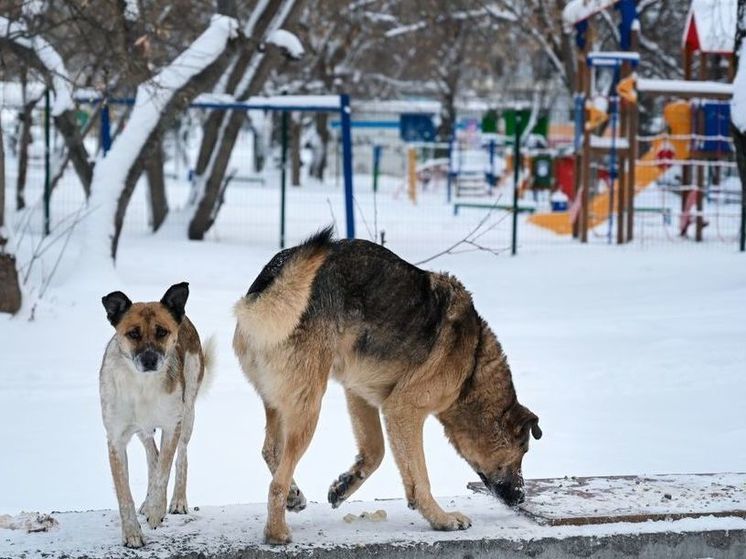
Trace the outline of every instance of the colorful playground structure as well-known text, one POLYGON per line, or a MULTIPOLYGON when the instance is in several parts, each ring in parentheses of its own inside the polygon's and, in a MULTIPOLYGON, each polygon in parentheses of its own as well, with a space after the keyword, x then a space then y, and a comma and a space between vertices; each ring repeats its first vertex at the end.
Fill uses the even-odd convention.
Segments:
POLYGON ((562 235, 572 235, 587 243, 590 232, 608 222, 607 236, 610 243, 616 231, 616 243, 630 242, 634 236, 635 212, 655 212, 670 214, 670 208, 635 206, 635 197, 668 175, 673 167, 681 168, 680 185, 665 187, 680 196, 679 234, 685 236, 691 224, 695 224, 695 239, 701 242, 706 224, 703 209, 706 194, 712 194, 734 165, 732 145, 729 138, 729 103, 734 68, 733 39, 735 32, 736 0, 692 0, 682 41, 685 80, 653 80, 639 78, 635 72, 638 63, 639 24, 636 0, 575 0, 567 5, 563 14, 565 25, 574 31, 579 54, 575 101, 575 157, 573 202, 567 211, 535 214, 529 217, 529 222, 562 235), (620 11, 620 50, 616 52, 594 52, 592 20, 595 15, 610 8, 620 11), (663 110, 666 132, 645 137, 639 133, 639 104, 644 98, 661 98, 667 101, 663 110), (692 80, 696 64, 700 79, 692 80), (729 61, 725 70, 722 60, 729 61), (605 72, 606 82, 600 79, 605 72))

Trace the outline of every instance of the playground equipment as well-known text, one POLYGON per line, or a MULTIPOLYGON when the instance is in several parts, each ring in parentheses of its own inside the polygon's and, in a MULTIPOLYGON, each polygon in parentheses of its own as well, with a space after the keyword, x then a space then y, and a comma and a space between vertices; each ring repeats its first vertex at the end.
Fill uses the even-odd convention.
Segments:
MULTIPOLYGON (((735 167, 729 135, 729 107, 726 102, 732 95, 732 85, 703 78, 730 79, 734 69, 732 47, 723 36, 731 28, 735 30, 735 0, 715 3, 709 0, 693 0, 682 39, 686 80, 649 80, 637 78, 633 71, 640 56, 635 52, 638 39, 635 0, 619 0, 615 2, 578 0, 567 5, 564 15, 566 24, 575 28, 581 58, 576 86, 576 136, 575 199, 568 212, 531 215, 528 221, 561 234, 572 234, 587 243, 589 231, 608 221, 608 238, 611 243, 614 219, 616 215, 616 241, 620 243, 631 241, 634 233, 635 197, 651 185, 659 183, 673 166, 682 168, 681 185, 664 187, 681 195, 680 234, 685 235, 691 223, 696 223, 695 239, 701 242, 707 222, 703 214, 704 195, 716 194, 726 169, 735 167), (588 51, 592 31, 588 19, 599 11, 613 6, 621 11, 620 38, 622 52, 598 53, 588 51), (640 136, 637 103, 641 96, 658 96, 668 100, 663 112, 667 131, 651 136, 640 136), (596 74, 599 69, 611 69, 613 73, 607 95, 592 96, 596 83, 596 74), (691 80, 697 61, 700 80, 691 80), (731 58, 724 76, 722 58, 731 58), (600 181, 606 183, 606 190, 597 188, 600 181), (603 133, 595 133, 605 126, 603 133), (598 161, 603 158, 605 166, 598 161)), ((670 213, 670 208, 661 206, 657 208, 640 207, 638 211, 670 213)))

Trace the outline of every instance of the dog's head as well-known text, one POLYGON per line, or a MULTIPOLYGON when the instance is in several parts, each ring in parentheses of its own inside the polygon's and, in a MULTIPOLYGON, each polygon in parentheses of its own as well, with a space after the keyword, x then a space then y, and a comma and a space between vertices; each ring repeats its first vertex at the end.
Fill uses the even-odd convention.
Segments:
POLYGON ((185 315, 185 306, 189 293, 188 283, 183 282, 170 287, 159 302, 141 303, 132 303, 126 295, 120 291, 112 292, 101 299, 109 321, 115 327, 119 345, 125 355, 129 357, 138 371, 145 373, 159 371, 166 361, 166 357, 177 342, 179 326, 185 315))
POLYGON ((539 419, 535 414, 517 402, 501 413, 490 413, 483 409, 474 409, 469 413, 461 414, 457 421, 446 424, 446 433, 458 451, 474 469, 490 492, 510 506, 523 502, 525 496, 523 487, 522 460, 529 448, 529 441, 532 435, 535 439, 541 438, 542 432, 538 424, 539 419))

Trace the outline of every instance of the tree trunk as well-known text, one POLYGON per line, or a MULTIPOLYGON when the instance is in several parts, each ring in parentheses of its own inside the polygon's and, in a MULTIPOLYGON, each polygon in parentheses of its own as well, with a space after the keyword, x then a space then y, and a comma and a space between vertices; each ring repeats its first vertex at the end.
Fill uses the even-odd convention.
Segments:
POLYGON ((328 146, 330 138, 330 134, 328 128, 328 113, 318 113, 314 116, 317 139, 313 147, 313 157, 309 171, 309 175, 320 181, 323 181, 327 164, 328 150, 328 146))
POLYGON ((265 153, 266 149, 265 142, 265 135, 263 131, 257 129, 253 122, 251 126, 251 131, 253 138, 253 170, 256 174, 261 173, 264 168, 265 160, 265 153))
POLYGON ((161 144, 164 131, 172 123, 174 116, 184 111, 198 94, 212 89, 226 67, 233 54, 235 43, 231 36, 234 22, 225 18, 213 18, 208 28, 184 51, 150 80, 138 86, 137 96, 160 98, 156 104, 139 104, 134 107, 128 123, 113 143, 110 153, 98 163, 94 171, 91 205, 105 214, 93 221, 87 237, 96 255, 89 262, 99 267, 101 257, 108 256, 115 260, 126 209, 137 181, 144 168, 146 156, 161 144), (188 67, 191 71, 185 76, 179 67, 188 67), (160 83, 169 83, 168 88, 159 88, 160 83), (156 113, 152 112, 155 105, 158 109, 156 113))
POLYGON ((89 160, 89 156, 83 142, 83 138, 74 111, 68 110, 53 118, 56 127, 62 136, 68 151, 68 156, 71 161, 83 187, 86 198, 90 196, 91 183, 93 174, 93 165, 89 160))
MULTIPOLYGON (((59 130, 64 140, 74 166, 87 197, 90 195, 90 187, 92 179, 92 164, 89 160, 88 154, 83 142, 77 123, 75 109, 69 109, 54 117, 54 123, 59 130)), ((14 53, 21 63, 40 72, 49 87, 51 87, 55 78, 39 57, 38 53, 32 49, 9 38, 2 36, 0 40, 0 47, 6 46, 10 52, 14 53)))
POLYGON ((2 114, 0 111, 0 245, 4 244, 3 229, 5 222, 5 192, 6 188, 5 179, 5 160, 4 139, 2 129, 2 114))
POLYGON ((301 146, 302 124, 302 117, 294 115, 292 115, 290 129, 290 146, 291 168, 291 185, 295 187, 301 187, 301 146))
MULTIPOLYGON (((732 125, 731 128, 736 156, 738 170, 741 182, 742 191, 741 196, 741 221, 739 247, 741 252, 746 251, 746 131, 732 125)), ((735 42, 734 55, 736 58, 736 82, 738 82, 738 73, 745 70, 739 67, 741 62, 740 56, 744 42, 746 39, 746 0, 738 0, 737 7, 737 24, 735 42)))
POLYGON ((437 133, 438 138, 443 142, 447 142, 450 141, 453 135, 456 118, 455 99, 455 91, 449 91, 442 97, 441 120, 437 133))
POLYGON ((147 177, 149 189, 149 194, 150 224, 153 232, 157 232, 165 220, 168 213, 168 205, 165 186, 163 148, 160 142, 150 154, 145 162, 145 170, 147 177))
POLYGON ((738 170, 741 181, 742 192, 741 193, 741 227, 739 241, 739 247, 742 252, 746 250, 746 158, 746 132, 740 130, 736 127, 732 125, 732 134, 736 156, 738 170))
POLYGON ((21 124, 18 153, 18 168, 16 186, 16 210, 21 210, 26 207, 25 198, 25 188, 27 180, 28 162, 28 151, 32 141, 31 129, 32 125, 33 111, 39 99, 29 101, 25 104, 20 114, 21 124))
MULTIPOLYGON (((188 228, 188 238, 192 240, 201 240, 214 223, 224 199, 224 190, 227 185, 226 174, 228 163, 241 127, 245 119, 244 111, 232 111, 213 111, 220 123, 211 127, 210 131, 217 130, 216 135, 203 138, 200 154, 200 158, 204 164, 204 173, 197 173, 197 192, 201 195, 188 228)), ((228 92, 233 85, 237 100, 243 101, 260 92, 272 68, 276 67, 279 57, 279 49, 268 45, 265 52, 251 51, 243 72, 239 72, 239 62, 244 63, 240 56, 232 70, 226 88, 228 92), (246 72, 254 73, 245 76, 246 72), (242 81, 247 82, 243 87, 242 81)), ((296 17, 303 0, 270 0, 260 16, 254 29, 254 36, 263 39, 269 30, 281 28, 296 17)))
POLYGON ((0 312, 15 314, 20 309, 21 303, 21 293, 18 278, 15 260, 13 256, 5 253, 5 245, 7 241, 3 234, 5 209, 5 163, 4 140, 2 132, 2 127, 0 121, 0 312))

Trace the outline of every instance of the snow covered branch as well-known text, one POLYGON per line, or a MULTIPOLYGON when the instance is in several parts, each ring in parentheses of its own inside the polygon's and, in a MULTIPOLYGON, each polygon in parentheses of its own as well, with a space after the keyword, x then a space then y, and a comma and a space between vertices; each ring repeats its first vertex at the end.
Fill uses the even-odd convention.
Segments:
POLYGON ((123 224, 125 210, 137 179, 142 171, 142 157, 148 145, 157 140, 164 122, 172 115, 185 108, 196 95, 211 87, 222 72, 228 58, 226 53, 232 39, 236 37, 238 26, 236 19, 223 15, 214 15, 209 26, 188 48, 150 80, 140 85, 137 89, 134 106, 127 125, 116 140, 107 156, 98 162, 94 171, 90 206, 96 213, 90 220, 90 228, 87 240, 94 252, 88 256, 104 261, 116 256, 119 235, 123 224))

